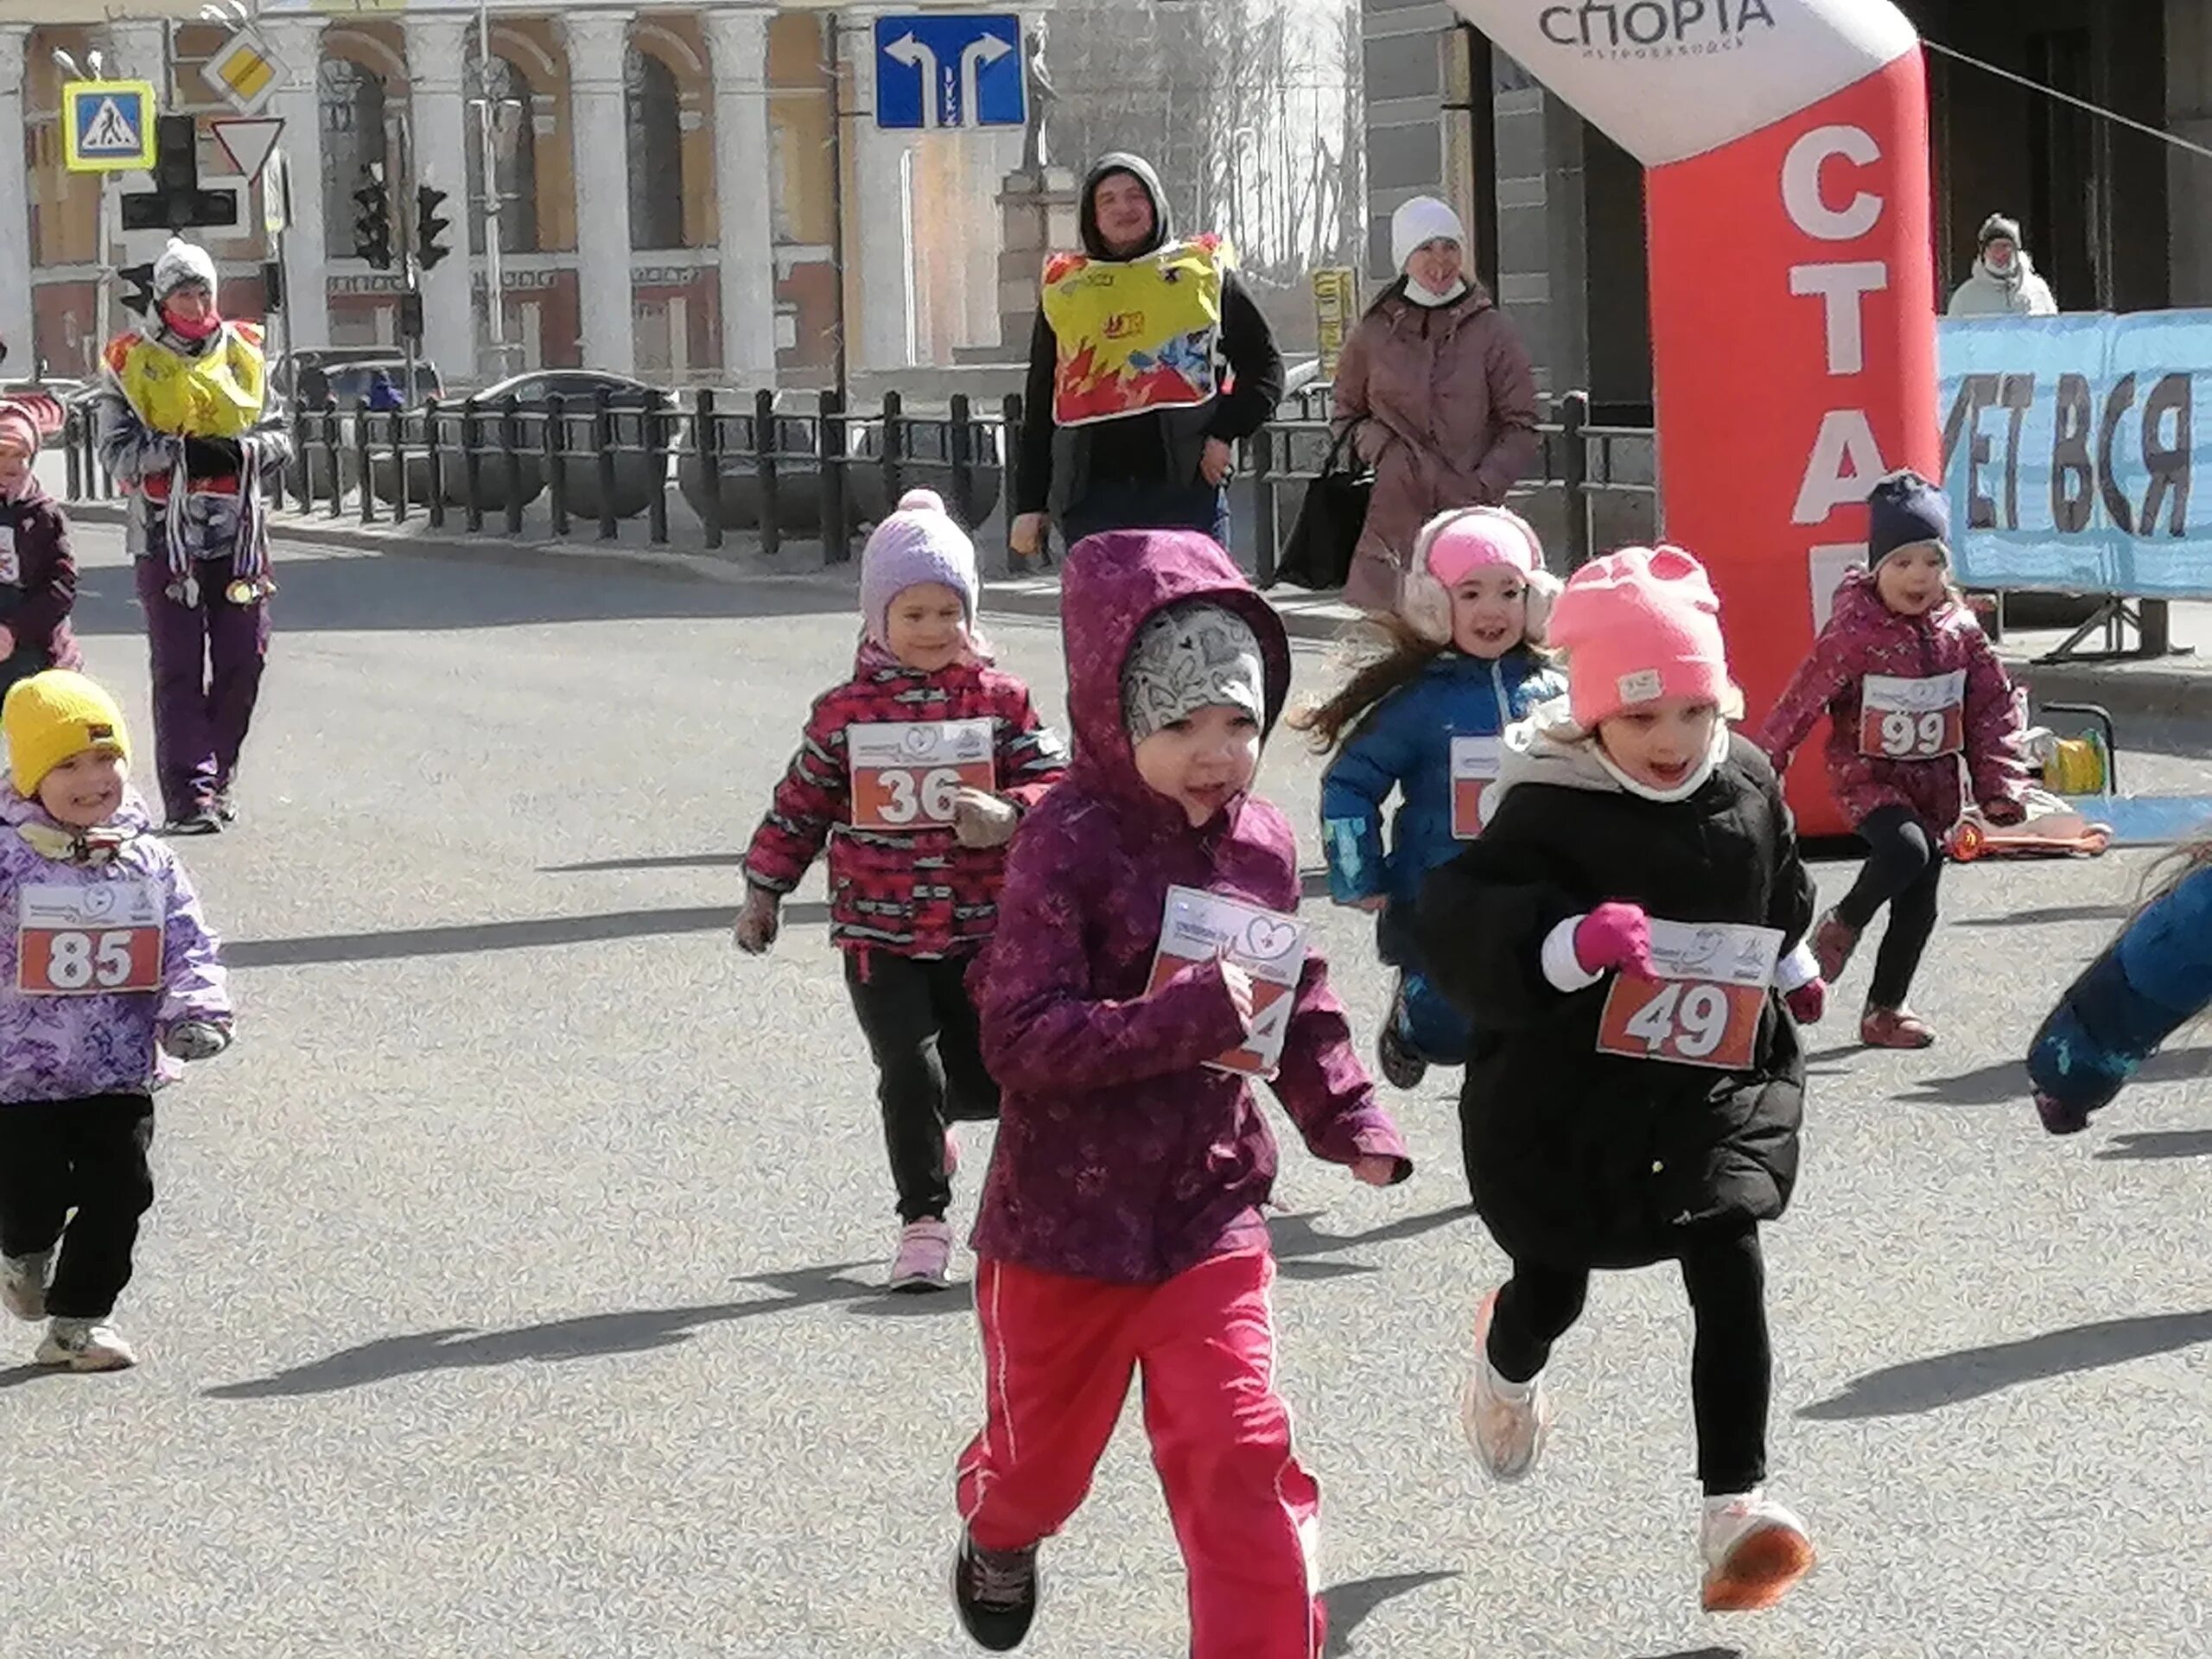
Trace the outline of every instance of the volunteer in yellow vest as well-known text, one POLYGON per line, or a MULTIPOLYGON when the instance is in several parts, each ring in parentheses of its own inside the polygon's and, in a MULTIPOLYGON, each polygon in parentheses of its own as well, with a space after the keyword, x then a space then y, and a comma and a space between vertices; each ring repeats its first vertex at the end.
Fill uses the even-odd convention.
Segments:
POLYGON ((143 322, 106 346, 96 426, 100 459, 130 497, 129 538, 150 639, 157 775, 170 833, 212 834, 235 818, 232 785, 260 686, 269 642, 269 550, 264 488, 292 456, 280 416, 266 413, 264 335, 258 325, 224 320, 218 307, 216 267, 205 250, 173 238, 153 270, 153 307, 143 322))
POLYGON ((1014 550, 1026 557, 1039 552, 1048 520, 1070 543, 1107 529, 1187 528, 1228 541, 1227 485, 1236 444, 1268 421, 1283 391, 1283 366, 1267 321, 1233 271, 1230 251, 1215 236, 1176 238, 1160 180, 1144 160, 1116 153, 1097 162, 1084 181, 1080 214, 1083 251, 1057 254, 1047 264, 1033 340, 1014 490, 1014 550))

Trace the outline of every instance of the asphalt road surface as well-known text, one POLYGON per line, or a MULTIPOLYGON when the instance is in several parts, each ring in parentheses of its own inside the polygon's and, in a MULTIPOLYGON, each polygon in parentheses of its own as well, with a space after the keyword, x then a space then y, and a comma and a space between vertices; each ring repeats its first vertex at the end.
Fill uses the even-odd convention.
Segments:
MULTIPOLYGON (((855 620, 830 591, 296 550, 283 560, 278 638, 235 833, 186 846, 235 970, 242 1041, 162 1102, 157 1206, 118 1320, 144 1361, 135 1374, 91 1379, 2 1369, 0 1654, 937 1659, 965 1652, 945 1595, 953 1459, 978 1420, 981 1373, 969 1295, 882 1296, 893 1222, 868 1065, 810 884, 772 959, 741 960, 727 940, 741 850, 812 698, 849 664, 855 620)), ((1781 1610, 1726 1620, 1697 1611, 1685 1304, 1668 1271, 1602 1278, 1554 1369, 1562 1415, 1543 1466, 1525 1487, 1488 1488, 1459 1437, 1454 1408, 1472 1305, 1501 1264, 1465 1208, 1449 1075, 1395 1103, 1421 1167, 1410 1185, 1378 1193, 1287 1147, 1277 1224, 1283 1384, 1323 1491, 1336 1655, 1668 1659, 2208 1655, 2205 1467, 2212 1403, 2212 1039, 2189 1033, 2089 1136, 2048 1141, 2023 1099, 2017 1057, 2050 998, 2125 915, 2145 860, 1960 870, 1918 1001, 1946 1039, 1919 1057, 1859 1053, 1842 1019, 1817 1032, 1804 1179, 1793 1213, 1767 1234, 1778 1363, 1774 1490, 1809 1517, 1824 1563, 1781 1610)), ((1133 1414, 1066 1535, 1050 1544, 1034 1659, 1179 1654, 1185 1627, 1173 1542, 1133 1414)), ((123 689, 149 749, 138 622, 114 531, 87 530, 82 609, 94 670, 123 689)), ((1366 1035, 1384 1001, 1362 919, 1318 906, 1313 920, 1366 1035)), ((2138 789, 2207 789, 2204 734, 2124 734, 2138 789)), ((998 621, 1002 656, 1057 715, 1063 693, 1051 625, 998 621)), ((1319 766, 1285 740, 1268 760, 1264 787, 1312 824, 1319 766)), ((971 1128, 956 1221, 965 1230, 988 1132, 971 1128)))

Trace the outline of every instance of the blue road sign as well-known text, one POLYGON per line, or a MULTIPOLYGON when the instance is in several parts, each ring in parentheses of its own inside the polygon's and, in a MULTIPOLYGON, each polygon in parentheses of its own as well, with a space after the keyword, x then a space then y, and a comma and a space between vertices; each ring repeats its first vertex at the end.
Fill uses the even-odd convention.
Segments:
POLYGON ((1014 15, 933 14, 880 17, 875 24, 876 121, 880 129, 933 130, 969 127, 1020 127, 1027 122, 1026 85, 1020 21, 1014 15))
POLYGON ((129 81, 67 82, 63 88, 65 166, 72 172, 145 170, 153 167, 156 151, 155 88, 148 82, 129 81))

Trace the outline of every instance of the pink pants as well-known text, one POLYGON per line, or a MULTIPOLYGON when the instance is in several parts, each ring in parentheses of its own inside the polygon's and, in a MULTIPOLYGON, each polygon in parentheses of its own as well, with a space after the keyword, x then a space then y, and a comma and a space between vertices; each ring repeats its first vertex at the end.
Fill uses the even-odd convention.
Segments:
POLYGON ((1325 1630, 1313 1550, 1318 1536, 1319 1486, 1293 1453, 1289 1409, 1273 1389, 1272 1257, 1265 1249, 1217 1256, 1159 1286, 1125 1286, 1053 1274, 986 1259, 976 1282, 986 1360, 987 1422, 958 1464, 958 1502, 972 1537, 986 1549, 1023 1548, 1056 1533, 1081 1503, 1119 1416, 1133 1373, 1142 1368, 1145 1423, 1187 1571, 1192 1659, 1316 1659, 1325 1630))

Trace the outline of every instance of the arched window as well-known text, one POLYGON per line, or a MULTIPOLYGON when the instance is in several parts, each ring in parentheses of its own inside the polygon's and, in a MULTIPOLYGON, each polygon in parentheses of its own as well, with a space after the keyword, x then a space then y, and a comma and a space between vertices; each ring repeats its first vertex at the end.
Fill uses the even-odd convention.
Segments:
POLYGON ((386 88, 377 73, 347 57, 324 57, 318 68, 318 88, 324 165, 323 188, 326 257, 355 257, 354 226, 359 210, 352 196, 362 185, 366 167, 386 161, 386 88))
MULTIPOLYGON (((493 57, 491 95, 496 126, 494 153, 498 168, 497 186, 499 197, 500 249, 506 252, 529 252, 539 250, 535 114, 531 86, 521 70, 506 58, 493 57)), ((481 131, 472 106, 467 130, 470 251, 474 254, 483 253, 481 131)), ((467 80, 472 99, 478 95, 477 60, 472 45, 467 80)))
POLYGON ((680 98, 674 72, 658 57, 632 44, 627 52, 626 74, 630 228, 634 250, 661 250, 684 247, 683 150, 680 98))

